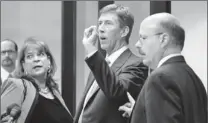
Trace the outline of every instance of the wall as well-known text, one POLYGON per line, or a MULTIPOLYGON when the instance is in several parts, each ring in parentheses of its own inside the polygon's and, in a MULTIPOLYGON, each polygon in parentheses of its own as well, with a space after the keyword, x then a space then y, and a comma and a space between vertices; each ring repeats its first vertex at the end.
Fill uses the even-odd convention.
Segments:
POLYGON ((129 46, 131 50, 134 54, 139 55, 137 51, 136 50, 135 45, 138 40, 138 36, 140 25, 140 24, 144 18, 150 15, 150 1, 115 1, 116 4, 120 4, 122 5, 130 8, 130 10, 134 16, 134 25, 131 36, 129 42, 129 46))
POLYGON ((173 1, 171 2, 172 6, 172 14, 179 18, 179 20, 184 28, 186 32, 186 36, 184 49, 182 53, 183 53, 187 62, 193 69, 200 78, 205 86, 205 87, 207 91, 207 1, 173 1))
MULTIPOLYGON (((76 51, 76 62, 77 60, 76 66, 77 70, 76 68, 76 102, 78 102, 79 102, 84 90, 87 80, 88 76, 90 71, 84 60, 86 56, 86 52, 82 43, 82 40, 85 28, 87 28, 92 25, 96 25, 97 24, 98 12, 98 1, 77 1, 77 37, 76 37, 77 39, 76 44, 77 42, 76 51)), ((76 106, 78 106, 78 103, 77 104, 76 106)))
POLYGON ((10 38, 16 41, 19 47, 22 45, 25 39, 31 36, 35 36, 43 40, 48 44, 51 51, 55 58, 55 59, 58 69, 56 73, 54 78, 56 79, 59 85, 60 88, 61 86, 61 1, 1 1, 1 40, 5 39, 6 38, 10 38))

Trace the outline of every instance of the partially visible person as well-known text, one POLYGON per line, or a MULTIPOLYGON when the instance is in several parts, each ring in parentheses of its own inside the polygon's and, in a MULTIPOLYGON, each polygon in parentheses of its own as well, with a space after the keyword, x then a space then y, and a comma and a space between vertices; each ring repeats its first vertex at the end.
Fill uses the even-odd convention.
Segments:
POLYGON ((13 71, 15 70, 16 66, 16 61, 18 53, 18 47, 15 41, 14 41, 10 39, 5 39, 1 41, 1 82, 3 83, 4 81, 10 77, 12 77, 13 71))
POLYGON ((17 121, 17 123, 72 123, 73 121, 72 115, 66 106, 64 101, 59 91, 56 83, 53 78, 56 71, 56 65, 53 57, 46 43, 36 38, 31 37, 26 40, 20 52, 18 60, 18 65, 16 69, 14 74, 16 78, 10 78, 2 85, 1 92, 1 116, 6 112, 8 107, 13 104, 16 104, 21 107, 21 112, 20 116, 17 121))
MULTIPOLYGON (((139 34, 139 40, 136 45, 139 50, 144 56, 143 63, 154 69, 154 70, 147 79, 141 91, 139 96, 136 101, 135 106, 133 104, 130 106, 134 106, 131 118, 131 123, 207 123, 207 98, 206 91, 201 81, 194 71, 190 67, 186 62, 181 52, 183 50, 185 39, 185 31, 181 26, 177 18, 170 14, 166 13, 159 13, 150 16, 144 19, 141 24, 139 34)), ((126 109, 122 111, 130 111, 126 109)))
POLYGON ((142 62, 142 58, 137 56, 132 53, 128 47, 130 37, 134 22, 134 18, 128 7, 123 6, 114 4, 111 4, 104 7, 100 12, 97 26, 92 26, 84 30, 83 44, 88 54, 85 60, 91 71, 84 93, 77 110, 75 117, 75 123, 126 123, 128 119, 122 117, 122 113, 118 112, 118 107, 128 101, 126 93, 128 90, 135 100, 138 95, 148 74, 148 69, 142 62), (107 55, 103 56, 101 52, 99 52, 97 47, 98 39, 100 40, 100 44, 102 49, 106 51, 107 55))

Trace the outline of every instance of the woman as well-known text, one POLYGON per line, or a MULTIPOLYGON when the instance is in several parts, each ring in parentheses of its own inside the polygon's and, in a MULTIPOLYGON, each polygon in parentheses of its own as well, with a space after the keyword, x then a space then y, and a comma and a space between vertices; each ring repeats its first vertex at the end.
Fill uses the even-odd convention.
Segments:
POLYGON ((18 67, 15 72, 16 78, 20 78, 18 79, 12 78, 7 80, 3 86, 2 84, 1 97, 1 111, 3 115, 7 109, 7 114, 9 114, 7 107, 15 103, 21 107, 21 113, 17 121, 19 123, 72 123, 73 119, 62 98, 58 90, 57 84, 55 82, 53 78, 52 78, 56 70, 56 67, 54 59, 47 45, 42 41, 38 40, 34 38, 28 38, 25 42, 20 52, 18 62, 18 67))

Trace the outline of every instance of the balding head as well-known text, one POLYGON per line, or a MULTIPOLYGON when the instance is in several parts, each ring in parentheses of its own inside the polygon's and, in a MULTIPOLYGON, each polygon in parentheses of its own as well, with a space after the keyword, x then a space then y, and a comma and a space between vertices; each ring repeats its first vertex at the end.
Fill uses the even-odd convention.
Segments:
POLYGON ((171 43, 181 47, 181 51, 183 49, 185 38, 185 33, 184 29, 180 26, 180 23, 176 17, 168 13, 158 13, 153 15, 152 15, 143 20, 143 23, 142 21, 141 26, 144 26, 152 29, 152 31, 157 32, 162 32, 166 33, 170 35, 170 40, 173 42, 171 43))
POLYGON ((166 13, 157 13, 159 14, 155 14, 148 17, 143 20, 140 26, 139 35, 139 40, 136 45, 136 46, 139 50, 140 54, 144 56, 144 58, 143 63, 147 65, 153 69, 156 68, 160 60, 164 57, 168 55, 176 53, 180 53, 183 48, 184 45, 185 33, 179 22, 177 18, 170 14, 166 13))

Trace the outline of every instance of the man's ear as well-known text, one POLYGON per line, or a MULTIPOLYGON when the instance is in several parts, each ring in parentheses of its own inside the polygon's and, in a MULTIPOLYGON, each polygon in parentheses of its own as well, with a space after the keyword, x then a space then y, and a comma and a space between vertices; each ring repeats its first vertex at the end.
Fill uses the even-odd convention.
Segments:
POLYGON ((160 38, 161 48, 166 48, 168 45, 170 41, 170 38, 169 34, 165 33, 164 33, 160 35, 160 38))
POLYGON ((22 66, 25 71, 25 62, 23 61, 21 61, 22 66))
POLYGON ((128 26, 127 26, 123 27, 123 28, 121 32, 121 37, 124 37, 128 35, 129 31, 130 31, 128 26))

